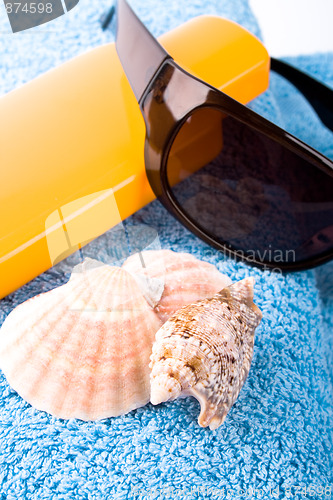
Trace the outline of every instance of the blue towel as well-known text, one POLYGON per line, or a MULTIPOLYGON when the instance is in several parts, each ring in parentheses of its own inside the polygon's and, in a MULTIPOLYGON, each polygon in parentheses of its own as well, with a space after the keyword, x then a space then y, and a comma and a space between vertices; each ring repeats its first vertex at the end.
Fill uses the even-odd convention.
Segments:
MULTIPOLYGON (((178 224, 156 200, 125 221, 122 229, 129 235, 138 230, 142 237, 141 244, 188 252, 215 265, 235 281, 248 276, 255 276, 255 301, 263 312, 263 320, 257 331, 252 368, 238 399, 221 427, 214 432, 197 426, 199 405, 192 397, 155 406, 149 404, 122 417, 87 423, 77 420, 65 421, 35 410, 14 392, 0 373, 0 499, 73 499, 84 500, 145 498, 208 499, 212 498, 281 499, 331 499, 332 476, 333 336, 333 264, 329 263, 314 270, 283 275, 267 270, 263 271, 235 261, 207 246, 178 224)), ((101 31, 98 20, 110 0, 81 0, 80 4, 67 15, 37 29, 33 33, 9 34, 4 12, 0 9, 1 70, 0 95, 78 54, 109 40, 111 35, 101 31)), ((189 0, 185 3, 178 0, 132 0, 131 4, 155 36, 198 14, 207 13, 217 14, 234 20, 260 36, 258 26, 246 0, 189 0)), ((332 135, 322 127, 306 102, 278 77, 274 77, 269 91, 250 104, 253 108, 332 157, 333 147, 332 135)), ((0 302, 0 324, 15 306, 32 296, 65 282, 76 257, 74 256, 31 282, 0 302)), ((332 53, 289 59, 293 64, 311 73, 329 85, 333 86, 333 64, 332 53)), ((118 228, 101 237, 84 250, 86 254, 110 262, 122 258, 113 250, 118 228)))

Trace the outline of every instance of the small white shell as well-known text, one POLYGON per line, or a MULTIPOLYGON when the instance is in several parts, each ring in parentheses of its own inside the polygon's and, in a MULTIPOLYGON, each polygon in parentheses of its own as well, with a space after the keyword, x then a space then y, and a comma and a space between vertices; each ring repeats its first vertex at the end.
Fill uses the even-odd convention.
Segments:
POLYGON ((151 359, 151 403, 156 404, 190 394, 200 401, 201 411, 198 422, 201 426, 215 429, 222 424, 229 410, 235 401, 244 383, 249 371, 253 353, 254 337, 255 329, 261 321, 262 315, 259 309, 253 302, 253 278, 247 278, 224 289, 211 298, 202 300, 184 307, 174 314, 157 332, 151 359))
POLYGON ((95 264, 92 260, 75 268, 69 283, 46 293, 35 297, 20 305, 7 317, 0 331, 0 365, 10 385, 27 401, 37 409, 46 411, 58 417, 92 420, 123 414, 146 404, 149 400, 150 387, 149 380, 149 358, 154 335, 162 323, 143 296, 134 278, 124 269, 95 264))
POLYGON ((155 308, 155 310, 163 322, 167 320, 172 314, 185 305, 192 303, 198 300, 210 297, 225 287, 231 285, 231 279, 227 276, 219 272, 215 266, 207 262, 202 261, 187 253, 179 253, 168 250, 148 250, 132 256, 125 261, 123 268, 135 275, 142 275, 155 280, 159 280, 164 286, 163 292, 161 298, 155 308))

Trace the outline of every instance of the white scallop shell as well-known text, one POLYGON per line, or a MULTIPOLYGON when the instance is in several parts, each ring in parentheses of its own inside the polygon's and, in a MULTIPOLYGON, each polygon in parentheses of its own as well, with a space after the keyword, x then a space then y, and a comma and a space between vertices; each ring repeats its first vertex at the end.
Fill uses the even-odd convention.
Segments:
POLYGON ((143 252, 130 257, 122 268, 108 266, 89 259, 75 268, 67 284, 31 299, 17 307, 6 319, 0 331, 0 366, 12 388, 34 407, 61 418, 79 418, 83 420, 94 420, 124 414, 147 403, 150 399, 149 360, 156 332, 171 314, 185 304, 211 295, 230 283, 230 279, 223 275, 212 265, 201 261, 188 254, 178 253, 167 250, 143 252))
POLYGON ((253 302, 253 278, 248 278, 223 289, 211 298, 202 300, 184 307, 175 313, 157 332, 151 359, 151 402, 155 404, 189 395, 193 396, 200 402, 201 411, 198 422, 201 426, 215 429, 222 424, 229 410, 237 398, 250 369, 253 352, 255 329, 261 321, 262 315, 259 309, 253 302))
POLYGON ((135 275, 142 275, 161 282, 164 286, 162 296, 155 308, 155 310, 163 322, 167 320, 172 314, 185 305, 192 303, 200 299, 210 297, 225 287, 231 285, 231 279, 227 276, 219 272, 215 266, 207 262, 202 261, 187 253, 179 253, 168 250, 147 250, 129 257, 124 263, 123 268, 135 275))
POLYGON ((12 388, 34 407, 61 418, 78 418, 84 420, 93 420, 123 414, 146 404, 149 400, 150 387, 149 380, 149 358, 155 333, 162 323, 144 297, 136 281, 125 269, 95 264, 92 260, 76 267, 68 283, 51 291, 35 297, 20 305, 7 317, 0 331, 0 366, 12 388))

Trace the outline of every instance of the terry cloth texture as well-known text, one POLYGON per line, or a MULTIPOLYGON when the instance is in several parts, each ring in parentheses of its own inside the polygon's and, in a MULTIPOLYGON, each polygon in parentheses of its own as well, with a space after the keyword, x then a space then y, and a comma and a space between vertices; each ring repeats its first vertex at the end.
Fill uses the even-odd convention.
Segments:
MULTIPOLYGON (((65 421, 35 410, 10 388, 4 376, 0 374, 0 500, 37 499, 71 499, 84 500, 145 498, 205 499, 215 498, 284 499, 331 498, 332 473, 333 339, 333 263, 314 270, 283 275, 266 270, 262 271, 232 260, 206 245, 181 226, 155 201, 125 221, 123 227, 109 232, 84 249, 85 254, 110 262, 121 258, 116 249, 124 227, 136 245, 167 248, 188 252, 215 265, 235 281, 250 276, 255 276, 255 300, 263 313, 263 320, 257 331, 252 368, 238 399, 221 427, 214 432, 198 427, 199 404, 192 398, 141 408, 121 417, 86 423, 78 420, 65 421)), ((102 33, 98 18, 109 4, 107 0, 82 0, 68 15, 29 33, 10 34, 2 4, 0 11, 1 76, 0 95, 5 93, 64 61, 112 38, 109 32, 102 33)), ((152 32, 158 35, 194 16, 205 13, 217 14, 234 20, 260 36, 258 27, 246 0, 169 0, 132 0, 131 4, 152 32)), ((306 102, 277 76, 268 91, 250 106, 332 157, 333 153, 332 135, 322 127, 306 102)), ((0 325, 13 308, 28 298, 66 282, 75 256, 37 278, 0 302, 0 325)), ((332 53, 294 58, 291 62, 332 86, 333 82, 332 53)))

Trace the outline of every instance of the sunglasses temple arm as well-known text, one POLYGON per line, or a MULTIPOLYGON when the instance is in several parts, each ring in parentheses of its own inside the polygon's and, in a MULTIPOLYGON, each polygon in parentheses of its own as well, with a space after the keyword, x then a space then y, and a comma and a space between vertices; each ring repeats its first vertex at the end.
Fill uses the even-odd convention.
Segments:
POLYGON ((295 86, 305 97, 313 108, 324 125, 333 131, 333 91, 328 87, 308 75, 288 64, 280 60, 271 57, 271 69, 285 78, 295 86))
POLYGON ((151 34, 136 15, 129 5, 126 0, 119 0, 115 3, 115 7, 106 14, 104 26, 110 25, 111 21, 115 28, 116 49, 126 76, 139 103, 147 87, 155 74, 166 59, 170 59, 171 57, 151 34))
MULTIPOLYGON (((171 57, 150 33, 139 19, 125 0, 119 0, 108 12, 102 21, 103 30, 111 23, 115 27, 116 37, 116 49, 124 70, 138 102, 140 101, 146 89, 154 75, 165 60, 171 57), (113 23, 115 16, 117 23, 113 23)), ((333 91, 323 84, 303 72, 280 60, 271 57, 271 69, 291 82, 305 97, 313 108, 324 125, 333 131, 333 91)))

